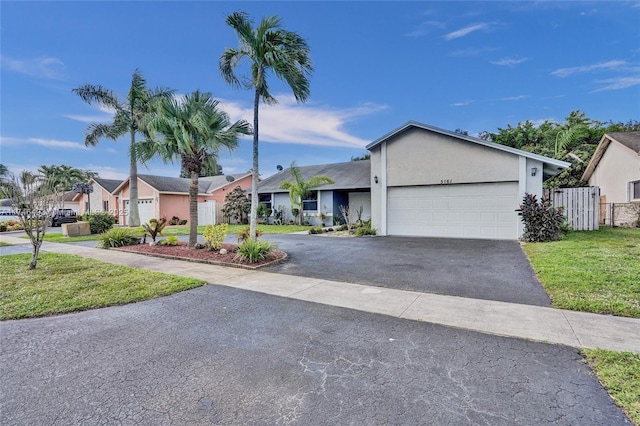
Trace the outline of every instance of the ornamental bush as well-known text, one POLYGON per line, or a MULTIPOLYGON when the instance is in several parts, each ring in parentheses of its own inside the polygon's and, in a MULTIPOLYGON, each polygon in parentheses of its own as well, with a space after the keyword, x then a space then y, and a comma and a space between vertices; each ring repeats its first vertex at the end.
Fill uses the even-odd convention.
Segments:
POLYGON ((208 224, 205 228, 203 234, 203 239, 209 250, 216 251, 220 249, 225 239, 227 234, 228 226, 225 222, 221 224, 215 225, 208 224))
POLYGON ((118 247, 137 244, 140 242, 141 236, 140 231, 128 228, 114 228, 100 235, 99 244, 100 248, 107 248, 118 247))
POLYGON ((529 242, 540 242, 555 241, 559 239, 562 234, 564 219, 562 208, 554 208, 551 204, 550 199, 544 197, 538 202, 536 195, 527 193, 523 199, 523 202, 518 211, 520 211, 521 219, 524 224, 523 240, 529 242))
POLYGON ((116 219, 114 215, 108 212, 93 212, 89 213, 86 213, 80 217, 82 221, 89 222, 90 226, 90 230, 92 234, 101 234, 109 230, 113 227, 116 222, 116 219))
POLYGON ((252 263, 256 263, 266 258, 276 246, 267 241, 263 241, 248 239, 244 241, 244 243, 237 247, 235 259, 252 263))

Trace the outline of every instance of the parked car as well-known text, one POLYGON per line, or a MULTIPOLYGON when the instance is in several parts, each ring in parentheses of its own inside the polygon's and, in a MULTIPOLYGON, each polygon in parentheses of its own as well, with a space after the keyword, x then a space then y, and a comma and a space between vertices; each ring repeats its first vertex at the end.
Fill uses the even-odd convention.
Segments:
POLYGON ((51 224, 52 227, 60 226, 64 223, 73 223, 77 222, 77 216, 76 212, 71 209, 58 209, 52 217, 51 224))

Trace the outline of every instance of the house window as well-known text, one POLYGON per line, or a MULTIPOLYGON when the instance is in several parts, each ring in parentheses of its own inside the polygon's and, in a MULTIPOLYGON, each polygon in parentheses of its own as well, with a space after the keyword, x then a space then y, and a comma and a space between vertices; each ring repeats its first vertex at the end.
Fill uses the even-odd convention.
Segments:
POLYGON ((104 200, 106 201, 103 201, 103 210, 104 212, 108 212, 109 210, 109 204, 108 200, 104 200))
POLYGON ((263 204, 269 209, 271 209, 272 202, 271 201, 271 194, 259 194, 259 204, 263 204))
POLYGON ((307 196, 303 197, 302 202, 303 207, 303 211, 316 211, 318 210, 317 205, 318 192, 316 191, 310 191, 307 196))
POLYGON ((639 181, 631 182, 631 189, 632 199, 640 199, 640 179, 639 181))

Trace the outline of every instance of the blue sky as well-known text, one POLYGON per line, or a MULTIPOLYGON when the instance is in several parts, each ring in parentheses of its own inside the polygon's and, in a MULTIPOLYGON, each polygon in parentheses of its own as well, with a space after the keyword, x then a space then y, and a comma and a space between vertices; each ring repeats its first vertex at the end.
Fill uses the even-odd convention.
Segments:
MULTIPOLYGON (((140 67, 150 86, 166 86, 185 94, 197 89, 213 92, 233 119, 252 118, 252 92, 228 87, 219 74, 218 60, 225 47, 237 47, 235 33, 223 23, 227 14, 241 9, 257 21, 264 15, 282 16, 285 28, 301 33, 309 42, 315 71, 311 79, 311 99, 305 104, 296 104, 287 88, 273 78, 270 85, 280 102, 277 106, 260 106, 260 173, 265 176, 275 173, 278 163, 286 167, 294 160, 300 165, 341 162, 366 152, 363 146, 412 119, 450 130, 461 128, 475 134, 522 121, 563 120, 573 109, 581 109, 592 119, 622 121, 640 118, 640 2, 173 2, 1 2, 1 66, 0 161, 15 172, 60 163, 95 171, 105 178, 124 178, 128 175, 127 142, 102 141, 97 147, 84 148, 84 134, 88 121, 109 121, 110 113, 84 104, 71 90, 84 83, 100 84, 125 97, 133 70, 140 67)), ((251 142, 248 137, 234 153, 221 152, 220 160, 224 173, 242 173, 251 169, 251 142)), ((179 165, 154 161, 138 172, 171 176, 179 174, 179 165)))

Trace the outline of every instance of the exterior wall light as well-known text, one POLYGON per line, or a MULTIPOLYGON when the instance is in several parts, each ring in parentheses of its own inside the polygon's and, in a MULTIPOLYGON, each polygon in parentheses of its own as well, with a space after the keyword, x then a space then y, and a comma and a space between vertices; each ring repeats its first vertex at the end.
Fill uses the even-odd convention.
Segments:
POLYGON ((532 167, 531 170, 531 176, 536 176, 538 170, 537 167, 532 167))
POLYGON ((374 175, 374 181, 377 185, 378 181, 378 176, 376 175, 374 175))

